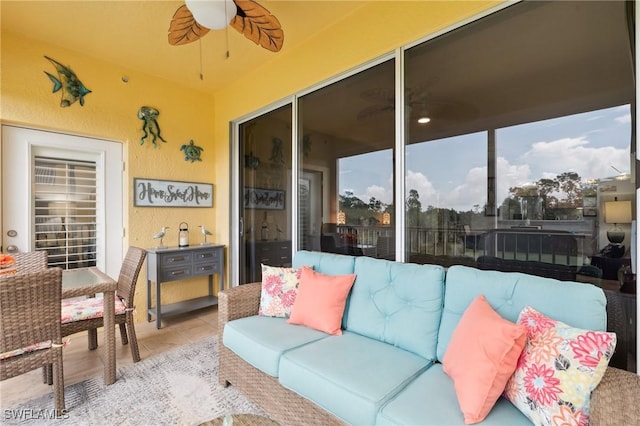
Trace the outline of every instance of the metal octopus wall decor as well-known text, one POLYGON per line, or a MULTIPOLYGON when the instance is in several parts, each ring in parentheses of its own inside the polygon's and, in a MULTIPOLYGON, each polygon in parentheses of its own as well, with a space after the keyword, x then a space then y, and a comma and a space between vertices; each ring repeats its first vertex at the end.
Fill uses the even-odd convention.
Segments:
POLYGON ((148 106, 144 106, 139 109, 138 114, 138 118, 143 121, 143 125, 142 130, 144 134, 141 139, 140 144, 143 145, 147 137, 152 136, 152 143, 157 149, 157 139, 159 139, 163 142, 167 142, 161 135, 161 131, 157 119, 159 112, 157 109, 148 106))

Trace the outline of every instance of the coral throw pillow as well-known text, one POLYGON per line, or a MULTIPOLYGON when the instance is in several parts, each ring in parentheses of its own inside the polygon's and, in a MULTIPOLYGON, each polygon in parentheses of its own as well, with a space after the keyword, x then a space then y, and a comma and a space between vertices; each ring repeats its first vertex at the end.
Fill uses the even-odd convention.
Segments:
POLYGON ((341 325, 347 297, 356 277, 356 274, 340 275, 326 275, 305 267, 301 272, 297 298, 291 311, 291 315, 287 322, 294 324, 302 325, 319 330, 332 335, 342 335, 341 325))
POLYGON ((258 314, 263 316, 288 318, 297 295, 301 268, 273 267, 262 264, 262 283, 260 304, 258 314))
POLYGON ((505 390, 505 396, 536 425, 589 425, 589 405, 591 393, 602 379, 616 345, 616 333, 598 332, 574 328, 550 318, 530 307, 525 307, 519 316, 518 322, 527 328, 527 343, 518 363, 516 370, 505 390))
POLYGON ((443 371, 453 379, 458 402, 464 416, 465 424, 472 424, 480 422, 487 416, 504 390, 509 379, 515 370, 517 361, 525 345, 526 339, 526 331, 524 327, 504 319, 489 305, 484 296, 480 294, 469 306, 464 313, 452 336, 443 360, 443 371))

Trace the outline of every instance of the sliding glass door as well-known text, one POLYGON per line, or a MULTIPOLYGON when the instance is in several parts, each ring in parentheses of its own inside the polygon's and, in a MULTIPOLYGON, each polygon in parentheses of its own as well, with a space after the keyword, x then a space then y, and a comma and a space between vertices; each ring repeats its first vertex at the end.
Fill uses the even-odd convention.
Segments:
POLYGON ((292 242, 291 230, 292 214, 291 204, 292 198, 291 105, 287 105, 243 123, 239 127, 240 152, 238 168, 240 172, 239 221, 236 225, 239 230, 240 246, 240 283, 261 281, 261 265, 280 266, 289 266, 291 262, 292 242))

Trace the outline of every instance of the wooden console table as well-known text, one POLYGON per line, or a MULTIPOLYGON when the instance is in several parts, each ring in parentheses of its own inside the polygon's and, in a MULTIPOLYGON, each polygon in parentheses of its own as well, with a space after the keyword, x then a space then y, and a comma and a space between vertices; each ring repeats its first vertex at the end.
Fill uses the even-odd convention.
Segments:
POLYGON ((224 290, 224 245, 203 245, 180 248, 176 247, 147 249, 147 318, 149 323, 155 315, 157 329, 161 329, 161 320, 163 316, 169 316, 207 307, 217 305, 218 299, 213 292, 213 274, 219 274, 219 291, 224 290), (186 279, 205 275, 209 275, 209 295, 166 305, 161 304, 161 293, 162 283, 186 279), (156 301, 155 308, 151 306, 151 282, 156 282, 156 301))

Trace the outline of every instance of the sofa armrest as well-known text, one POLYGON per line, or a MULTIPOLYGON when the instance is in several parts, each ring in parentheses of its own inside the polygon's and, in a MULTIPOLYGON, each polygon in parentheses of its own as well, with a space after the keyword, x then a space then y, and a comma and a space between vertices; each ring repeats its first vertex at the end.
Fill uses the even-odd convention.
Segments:
POLYGON ((218 331, 221 335, 224 329, 224 325, 228 322, 233 320, 258 314, 261 294, 261 282, 247 284, 241 285, 224 290, 218 294, 218 331))
POLYGON ((640 405, 640 377, 634 373, 611 367, 609 367, 600 383, 593 392, 591 397, 590 412, 590 424, 595 425, 640 425, 640 410, 637 409, 640 405))

